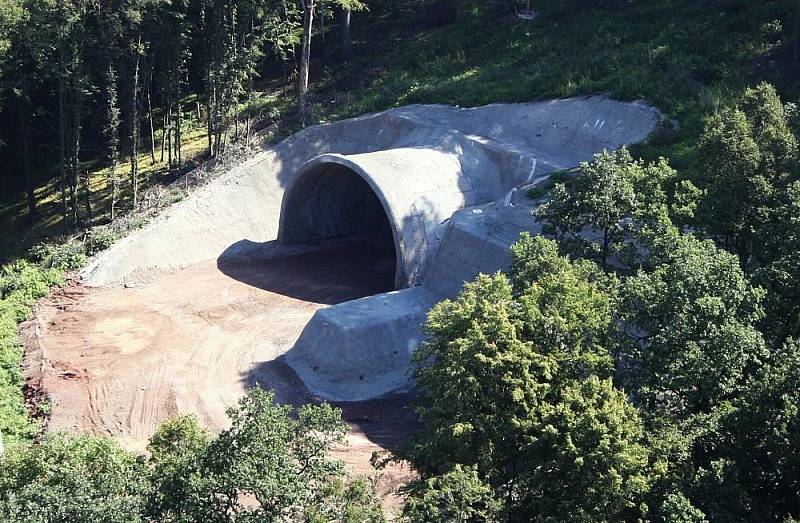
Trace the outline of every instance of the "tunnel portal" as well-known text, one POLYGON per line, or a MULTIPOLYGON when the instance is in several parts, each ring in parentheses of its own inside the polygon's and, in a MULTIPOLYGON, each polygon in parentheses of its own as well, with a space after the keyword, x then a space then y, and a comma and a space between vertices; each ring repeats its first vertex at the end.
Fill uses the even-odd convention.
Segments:
MULTIPOLYGON (((307 169, 301 169, 285 194, 281 214, 279 239, 286 244, 318 243, 340 240, 344 243, 352 244, 356 249, 370 249, 367 254, 370 258, 383 253, 388 257, 393 257, 397 272, 401 270, 395 236, 385 205, 368 181, 364 177, 347 166, 336 163, 319 163, 307 169)), ((402 287, 401 274, 395 274, 395 287, 402 287)))

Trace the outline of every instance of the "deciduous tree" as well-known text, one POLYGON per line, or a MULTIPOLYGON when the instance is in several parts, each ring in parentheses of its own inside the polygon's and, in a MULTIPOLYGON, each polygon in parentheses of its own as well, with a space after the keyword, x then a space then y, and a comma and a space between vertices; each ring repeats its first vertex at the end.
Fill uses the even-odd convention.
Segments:
MULTIPOLYGON (((611 320, 610 297, 602 288, 610 281, 598 271, 560 257, 553 241, 525 236, 513 250, 513 285, 505 275, 483 276, 466 285, 456 300, 443 302, 434 308, 425 327, 429 338, 415 354, 415 376, 419 392, 418 408, 423 429, 406 453, 425 480, 449 473, 454 463, 476 467, 479 479, 492 486, 510 518, 521 520, 536 518, 616 519, 630 517, 640 511, 638 501, 648 485, 647 452, 642 443, 642 424, 635 409, 627 403, 626 395, 611 385, 611 358, 602 343, 611 320)), ((423 489, 419 503, 429 509, 423 489)))
POLYGON ((718 248, 712 242, 698 240, 691 236, 672 234, 661 238, 654 244, 650 263, 654 268, 650 273, 643 270, 626 279, 621 289, 620 320, 626 341, 620 345, 619 372, 625 385, 639 404, 676 419, 683 419, 695 413, 707 413, 722 402, 739 394, 750 376, 757 369, 767 356, 763 338, 755 326, 762 316, 761 302, 764 291, 752 287, 744 276, 736 256, 718 248))
POLYGON ((625 148, 612 153, 600 153, 593 162, 581 164, 580 174, 570 190, 563 183, 556 186, 549 201, 537 210, 538 219, 549 222, 556 229, 557 237, 561 244, 583 255, 598 259, 606 268, 614 255, 620 264, 625 250, 631 250, 631 244, 643 227, 659 229, 669 222, 666 195, 662 187, 665 182, 676 175, 663 158, 653 165, 635 160, 625 148))

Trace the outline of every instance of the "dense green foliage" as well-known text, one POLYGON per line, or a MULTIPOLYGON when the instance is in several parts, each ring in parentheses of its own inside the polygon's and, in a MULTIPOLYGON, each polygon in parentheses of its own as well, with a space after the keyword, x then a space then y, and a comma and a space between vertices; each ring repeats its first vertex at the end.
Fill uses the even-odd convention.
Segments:
POLYGON ((663 186, 667 180, 675 179, 676 173, 662 157, 657 163, 646 164, 640 160, 636 162, 625 148, 613 153, 605 152, 597 156, 595 162, 581 164, 581 175, 573 182, 573 190, 568 190, 563 182, 555 186, 548 202, 537 209, 537 216, 555 228, 557 237, 562 244, 580 256, 599 260, 605 268, 610 263, 632 263, 631 256, 637 254, 631 244, 634 237, 642 235, 643 231, 660 232, 665 223, 669 222, 667 199, 663 186))
POLYGON ((708 412, 725 400, 738 396, 750 376, 757 371, 766 354, 763 338, 755 326, 761 315, 760 302, 763 292, 752 287, 745 278, 736 256, 719 249, 711 242, 674 234, 661 237, 652 247, 650 264, 654 266, 652 271, 641 270, 625 280, 620 293, 619 316, 626 332, 619 353, 622 382, 648 410, 662 410, 670 416, 681 419, 691 414, 708 412))
POLYGON ((700 143, 701 167, 698 184, 706 193, 700 212, 700 219, 708 233, 719 240, 724 247, 738 254, 744 265, 749 266, 769 256, 771 240, 768 235, 774 227, 774 211, 786 202, 786 192, 796 173, 797 153, 797 141, 789 126, 786 111, 773 87, 762 83, 755 88, 746 90, 740 103, 708 118, 700 143))
MULTIPOLYGON (((121 209, 139 213, 142 184, 172 180, 191 159, 183 147, 205 135, 207 156, 220 157, 239 144, 249 145, 255 125, 262 127, 269 123, 263 111, 265 103, 254 84, 265 71, 289 70, 301 39, 315 30, 314 16, 364 8, 359 0, 320 0, 305 2, 274 0, 115 0, 108 4, 82 0, 1 0, 0 5, 0 152, 4 174, 0 182, 5 191, 25 196, 16 224, 29 226, 58 216, 64 234, 116 219, 121 209), (43 181, 47 189, 37 196, 37 188, 43 181), (150 175, 141 174, 146 160, 150 175), (165 175, 153 181, 155 172, 165 175)), ((310 56, 303 54, 300 60, 307 72, 310 56)), ((198 143, 191 156, 197 157, 198 143)))
POLYGON ((774 354, 772 363, 764 368, 759 376, 735 402, 736 409, 727 421, 726 428, 728 435, 726 448, 722 452, 735 463, 736 479, 745 489, 756 513, 769 517, 770 513, 795 514, 800 503, 800 399, 800 344, 796 341, 789 341, 785 346, 774 354))
POLYGON ((467 467, 457 464, 448 472, 413 484, 411 494, 404 508, 403 517, 405 521, 416 523, 425 523, 433 521, 445 521, 461 523, 480 521, 496 521, 500 516, 501 503, 496 499, 492 488, 481 480, 475 467, 467 467))
POLYGON ((20 368, 22 357, 22 348, 17 336, 17 324, 27 318, 35 301, 48 293, 50 287, 61 282, 61 271, 54 269, 43 269, 22 261, 2 267, 0 271, 0 433, 6 442, 30 438, 37 427, 29 420, 21 389, 23 377, 20 368))
POLYGON ((417 408, 424 427, 404 453, 422 475, 411 488, 407 519, 413 520, 421 510, 434 515, 448 495, 463 514, 485 507, 493 499, 502 503, 496 519, 515 521, 541 520, 780 521, 800 514, 800 482, 796 455, 800 454, 796 286, 798 153, 791 105, 784 105, 772 87, 764 84, 747 90, 738 101, 708 119, 699 143, 704 160, 688 175, 670 167, 666 160, 646 164, 626 151, 599 154, 594 162, 583 164, 577 178, 555 186, 548 201, 535 212, 557 241, 525 236, 512 248, 511 275, 482 276, 466 285, 455 301, 445 301, 432 310, 427 323, 428 341, 416 352, 417 408), (453 498, 451 471, 459 472, 470 496, 453 498))
POLYGON ((147 487, 144 463, 122 449, 112 440, 87 436, 77 437, 54 435, 45 439, 42 443, 18 449, 0 460, 0 511, 4 521, 40 523, 75 521, 106 521, 112 523, 128 523, 141 521, 142 500, 147 487))
MULTIPOLYGON (((466 286, 456 301, 445 301, 432 310, 427 326, 428 340, 416 354, 417 368, 415 376, 421 395, 417 403, 424 428, 406 454, 425 477, 446 474, 453 463, 475 466, 481 478, 494 488, 498 499, 504 500, 504 514, 514 520, 526 521, 535 518, 606 520, 634 517, 639 513, 641 496, 646 491, 648 452, 643 443, 642 423, 633 405, 611 384, 612 358, 604 345, 611 322, 611 296, 604 289, 614 284, 585 263, 574 264, 558 254, 555 244, 541 238, 524 237, 514 250, 513 286, 505 275, 483 276, 466 286)), ((419 489, 423 499, 431 494, 427 489, 440 488, 435 482, 419 489)))
POLYGON ((166 422, 150 440, 150 458, 137 457, 123 450, 110 439, 86 436, 51 435, 39 443, 14 449, 0 460, 0 512, 4 521, 15 522, 97 521, 120 522, 155 521, 162 522, 333 521, 352 522, 383 521, 383 515, 370 482, 363 478, 347 481, 342 464, 329 457, 331 445, 342 442, 346 431, 338 410, 326 405, 301 407, 293 421, 291 407, 275 405, 273 394, 255 387, 235 408, 230 409, 231 427, 214 439, 191 416, 166 422))

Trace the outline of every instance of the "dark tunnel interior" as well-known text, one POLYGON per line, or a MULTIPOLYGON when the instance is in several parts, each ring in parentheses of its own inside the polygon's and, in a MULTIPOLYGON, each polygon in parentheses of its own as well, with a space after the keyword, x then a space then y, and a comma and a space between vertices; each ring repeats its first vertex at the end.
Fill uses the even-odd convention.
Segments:
POLYGON ((329 163, 319 165, 314 170, 303 173, 287 194, 288 199, 284 207, 281 226, 282 240, 286 243, 304 243, 346 238, 381 243, 388 241, 394 245, 391 227, 388 218, 380 201, 369 185, 363 178, 346 167, 338 164, 329 163))
POLYGON ((381 266, 388 267, 390 272, 389 283, 385 291, 395 288, 397 260, 397 251, 390 221, 381 201, 366 180, 346 166, 333 163, 318 164, 314 169, 299 174, 300 178, 288 190, 282 210, 280 229, 280 238, 283 243, 290 244, 316 243, 325 242, 326 246, 341 244, 352 250, 353 259, 374 260, 381 266))

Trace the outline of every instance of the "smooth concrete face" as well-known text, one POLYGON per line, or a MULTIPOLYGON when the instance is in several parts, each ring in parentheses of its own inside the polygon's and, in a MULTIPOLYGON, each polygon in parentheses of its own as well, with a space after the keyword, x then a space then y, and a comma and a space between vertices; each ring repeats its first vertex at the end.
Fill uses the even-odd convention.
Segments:
POLYGON ((301 167, 287 188, 282 202, 278 240, 287 245, 355 235, 373 234, 381 228, 383 219, 388 218, 397 256, 396 289, 421 284, 428 261, 438 248, 447 219, 455 212, 476 199, 476 192, 470 179, 463 175, 458 157, 448 152, 419 148, 401 148, 371 153, 351 155, 328 154, 317 157, 301 167), (369 196, 370 192, 378 200, 383 213, 369 196))

